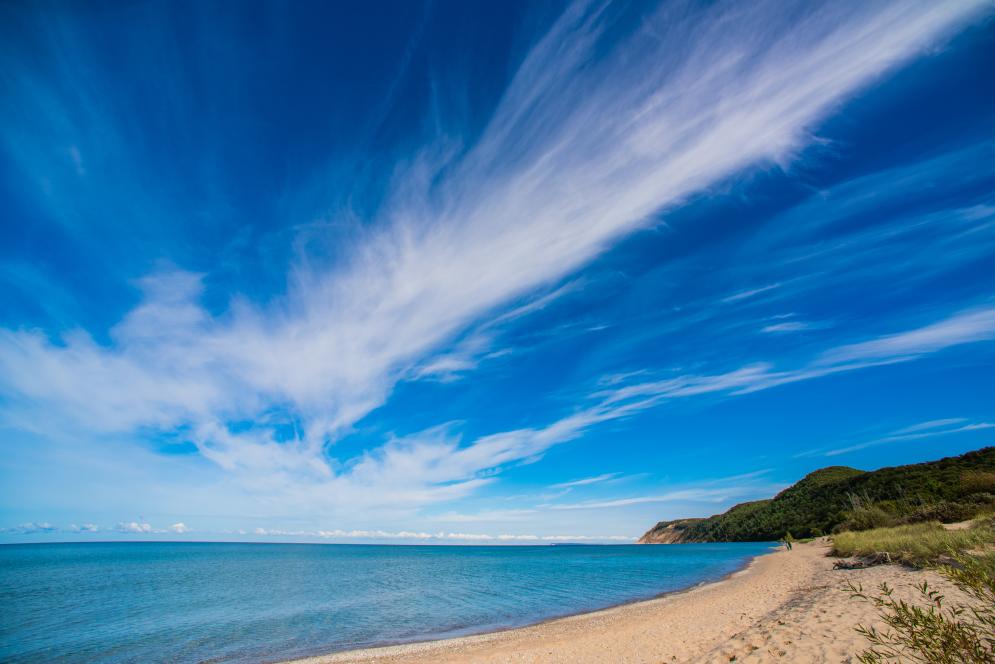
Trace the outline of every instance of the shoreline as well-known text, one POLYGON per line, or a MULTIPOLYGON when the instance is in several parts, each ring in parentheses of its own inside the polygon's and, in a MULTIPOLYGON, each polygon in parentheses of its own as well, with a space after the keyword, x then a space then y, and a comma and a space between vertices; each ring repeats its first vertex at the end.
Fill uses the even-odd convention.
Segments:
POLYGON ((847 661, 864 647, 861 638, 852 628, 858 623, 875 624, 874 608, 852 599, 843 592, 847 578, 872 588, 884 580, 913 600, 912 584, 925 579, 948 593, 957 593, 937 574, 889 565, 853 571, 833 571, 824 540, 797 546, 790 552, 780 549, 755 556, 740 569, 717 579, 651 598, 546 620, 525 626, 505 628, 475 634, 363 648, 282 661, 281 664, 351 664, 368 663, 399 664, 526 661, 531 662, 644 662, 741 661, 847 661))
MULTIPOLYGON (((687 587, 665 591, 646 597, 625 601, 600 608, 556 615, 539 620, 518 625, 502 626, 448 636, 437 636, 409 641, 389 642, 285 660, 266 661, 266 664, 334 664, 354 662, 387 661, 379 658, 400 654, 409 649, 413 652, 420 650, 419 646, 444 646, 449 643, 469 641, 480 638, 539 627, 556 622, 591 616, 624 608, 648 603, 691 592, 697 589, 723 583, 738 575, 746 573, 760 558, 774 554, 782 547, 778 545, 772 545, 770 551, 752 556, 738 568, 717 578, 701 581, 687 587)), ((451 630, 451 632, 474 629, 469 627, 451 630)))

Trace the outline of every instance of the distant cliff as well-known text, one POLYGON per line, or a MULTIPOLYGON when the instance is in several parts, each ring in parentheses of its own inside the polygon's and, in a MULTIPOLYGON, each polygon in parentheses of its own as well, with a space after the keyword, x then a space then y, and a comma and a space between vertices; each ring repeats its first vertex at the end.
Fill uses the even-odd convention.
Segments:
POLYGON ((662 521, 658 523, 650 530, 645 533, 637 542, 641 544, 671 544, 692 541, 688 539, 686 534, 690 526, 704 520, 700 518, 691 518, 671 521, 662 521))
POLYGON ((867 472, 843 466, 833 466, 814 471, 773 498, 740 504, 723 513, 710 517, 659 522, 639 539, 639 543, 654 544, 725 541, 774 541, 789 533, 796 537, 818 536, 842 529, 854 530, 921 521, 953 522, 969 518, 980 511, 995 508, 995 446, 962 455, 925 463, 888 468, 867 472))

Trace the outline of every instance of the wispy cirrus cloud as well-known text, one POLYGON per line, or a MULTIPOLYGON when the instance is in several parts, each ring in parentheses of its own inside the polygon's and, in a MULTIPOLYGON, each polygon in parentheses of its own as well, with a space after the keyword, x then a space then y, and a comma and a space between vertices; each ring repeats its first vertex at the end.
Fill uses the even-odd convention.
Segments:
MULTIPOLYGON (((727 372, 621 385, 551 424, 509 430, 467 441, 443 428, 395 439, 351 458, 335 458, 335 447, 362 419, 385 403, 398 382, 458 375, 492 350, 486 337, 471 337, 453 353, 444 347, 475 326, 508 319, 516 302, 554 286, 627 234, 654 223, 654 217, 746 168, 787 163, 811 141, 810 130, 849 97, 916 55, 927 52, 988 6, 984 1, 955 3, 886 3, 815 6, 799 3, 789 12, 781 2, 650 8, 635 28, 618 22, 610 9, 581 2, 569 8, 521 62, 485 128, 461 149, 432 144, 402 160, 381 205, 350 239, 340 258, 325 262, 303 257, 289 270, 287 292, 265 304, 235 294, 222 311, 204 306, 204 275, 165 268, 138 282, 142 300, 103 336, 76 329, 58 335, 23 328, 0 330, 0 385, 5 423, 20 428, 80 428, 95 436, 181 430, 199 452, 254 491, 284 503, 346 509, 425 505, 458 498, 492 482, 496 468, 528 461, 600 423, 623 418, 673 398, 720 393, 739 394, 991 338, 994 320, 987 309, 952 317, 937 327, 833 349, 807 366, 778 370, 766 363, 727 372)), ((91 173, 87 149, 63 155, 75 178, 91 173)), ((67 107, 58 134, 70 135, 87 124, 67 107)), ((120 135, 107 138, 124 161, 140 162, 120 135)), ((60 109, 40 85, 26 99, 44 101, 47 115, 60 109)), ((776 282, 732 295, 733 303, 777 287, 776 282)), ((27 168, 35 163, 32 151, 8 147, 27 168)), ((546 302, 541 295, 518 309, 525 316, 546 302)), ((117 526, 130 532, 149 525, 130 521, 117 526)))
POLYGON ((892 287, 884 292, 893 298, 896 292, 920 292, 932 279, 990 256, 993 249, 992 183, 995 173, 988 165, 995 154, 995 144, 984 141, 924 156, 911 162, 872 172, 815 193, 800 204, 780 214, 761 232, 750 238, 745 255, 758 258, 730 268, 732 279, 779 282, 777 297, 787 299, 826 290, 855 293, 878 298, 877 285, 887 283, 892 287))
POLYGON ((767 374, 757 379, 753 384, 744 386, 739 393, 747 393, 789 383, 872 367, 911 361, 922 355, 941 351, 957 346, 988 341, 995 338, 995 308, 982 307, 959 312, 935 323, 864 342, 833 348, 823 352, 809 363, 797 369, 782 371, 761 371, 767 374))
POLYGON ((767 468, 730 477, 713 480, 700 481, 691 485, 679 486, 663 493, 564 503, 554 503, 547 505, 548 509, 557 510, 598 510, 657 503, 723 503, 753 498, 767 497, 780 491, 785 486, 763 480, 771 471, 767 468))
POLYGON ((551 488, 571 488, 581 486, 585 486, 608 481, 614 480, 622 474, 614 471, 614 473, 606 473, 599 475, 551 485, 551 488))
POLYGON ((804 331, 813 328, 811 324, 801 321, 789 321, 787 322, 777 323, 765 326, 760 330, 764 333, 773 334, 779 334, 804 331))
MULTIPOLYGON (((577 429, 573 435, 593 424, 629 416, 672 400, 708 395, 737 396, 774 388, 783 385, 890 364, 910 361, 925 353, 934 353, 965 344, 990 341, 995 333, 995 308, 979 308, 958 312, 934 323, 870 340, 829 349, 817 354, 808 362, 792 368, 779 369, 769 363, 759 362, 721 373, 709 375, 686 374, 663 380, 615 383, 609 388, 592 392, 594 404, 572 415, 568 421, 574 425, 559 424, 558 430, 577 429), (915 353, 903 352, 911 348, 917 349, 915 353)), ((914 434, 906 432, 906 436, 927 436, 933 433, 914 434)), ((936 427, 950 422, 938 421, 936 427)), ((971 431, 975 424, 962 429, 971 431)))
POLYGON ((780 283, 775 283, 764 286, 739 292, 724 298, 720 301, 723 303, 731 303, 752 298, 763 293, 773 290, 780 287, 780 283))
POLYGON ((838 365, 859 362, 909 358, 957 345, 995 339, 995 308, 981 308, 962 313, 917 329, 878 338, 873 340, 847 345, 827 351, 818 360, 819 365, 838 365))
POLYGON ((900 429, 893 433, 898 435, 922 432, 922 431, 940 428, 945 428, 951 425, 958 424, 967 421, 966 418, 961 418, 945 418, 923 422, 900 429))
POLYGON ((922 439, 954 434, 986 430, 995 428, 995 423, 985 422, 978 422, 962 424, 965 420, 961 418, 943 420, 937 420, 907 427, 896 431, 886 436, 844 447, 825 451, 823 455, 829 457, 836 456, 881 445, 897 442, 922 439))
POLYGON ((597 501, 587 501, 575 503, 562 503, 550 505, 549 509, 560 510, 602 509, 621 507, 640 504, 676 502, 711 502, 715 503, 724 502, 743 494, 734 489, 692 489, 675 491, 657 495, 639 496, 597 501))
POLYGON ((469 523, 492 522, 506 522, 527 520, 538 512, 534 509, 488 509, 473 513, 447 512, 430 517, 430 520, 442 523, 469 523))

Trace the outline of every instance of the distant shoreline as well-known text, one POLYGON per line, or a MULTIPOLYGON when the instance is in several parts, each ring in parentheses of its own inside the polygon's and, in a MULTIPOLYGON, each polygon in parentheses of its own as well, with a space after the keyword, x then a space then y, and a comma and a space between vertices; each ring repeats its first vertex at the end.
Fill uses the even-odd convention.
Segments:
POLYGON ((831 570, 833 560, 826 557, 827 548, 822 541, 798 545, 790 552, 781 550, 755 556, 742 568, 721 578, 649 599, 547 620, 528 626, 492 631, 474 635, 360 649, 285 661, 281 664, 346 664, 374 662, 392 664, 528 661, 533 662, 606 662, 623 660, 631 662, 693 661, 764 661, 784 657, 784 661, 839 661, 863 648, 861 637, 852 629, 857 623, 872 624, 875 619, 873 609, 852 599, 841 590, 847 578, 872 586, 884 581, 902 590, 925 578, 942 589, 953 592, 937 574, 891 566, 844 572, 831 570))

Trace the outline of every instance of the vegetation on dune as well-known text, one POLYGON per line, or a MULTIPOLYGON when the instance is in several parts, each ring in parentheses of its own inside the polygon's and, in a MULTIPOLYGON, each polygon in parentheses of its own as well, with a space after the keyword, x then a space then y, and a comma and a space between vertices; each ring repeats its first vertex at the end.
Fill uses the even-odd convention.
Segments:
POLYGON ((837 533, 832 539, 833 547, 831 555, 843 557, 869 557, 886 555, 893 562, 899 562, 918 567, 934 563, 943 558, 960 555, 967 551, 995 544, 995 532, 988 523, 961 530, 948 530, 938 523, 927 523, 874 529, 865 531, 837 533))
POLYGON ((925 581, 915 586, 919 596, 918 603, 896 599, 893 588, 884 582, 873 592, 864 590, 861 584, 848 579, 848 590, 855 598, 873 603, 884 627, 857 625, 855 629, 867 639, 869 646, 856 657, 865 664, 899 662, 995 664, 995 556, 990 552, 995 543, 995 520, 990 517, 973 522, 969 528, 947 529, 937 523, 920 524, 881 528, 858 532, 845 532, 834 535, 832 555, 864 557, 876 561, 887 560, 936 569, 968 596, 968 601, 951 601, 925 581))
POLYGON ((844 530, 858 530, 934 521, 949 523, 968 519, 982 512, 995 510, 995 447, 933 462, 889 468, 868 472, 842 466, 834 466, 815 471, 771 499, 740 504, 721 514, 704 519, 660 522, 641 539, 645 542, 774 541, 789 532, 800 538, 814 537, 844 530))

